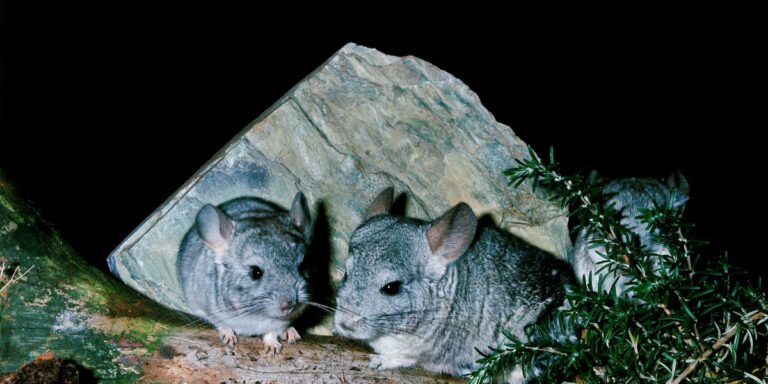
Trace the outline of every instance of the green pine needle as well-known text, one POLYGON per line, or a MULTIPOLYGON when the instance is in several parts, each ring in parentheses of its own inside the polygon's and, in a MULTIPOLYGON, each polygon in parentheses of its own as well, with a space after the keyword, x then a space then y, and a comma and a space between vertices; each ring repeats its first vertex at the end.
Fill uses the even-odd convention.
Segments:
POLYGON ((670 251, 670 256, 653 255, 643 250, 637 237, 620 224, 620 213, 612 206, 606 206, 598 188, 581 175, 563 176, 558 173, 553 150, 549 149, 548 164, 544 164, 528 146, 529 158, 517 160, 517 165, 505 171, 510 185, 517 187, 526 182, 546 190, 552 200, 569 207, 577 228, 587 230, 594 238, 591 246, 605 246, 605 260, 598 275, 584 277, 578 286, 568 288, 565 306, 528 329, 526 343, 505 332, 506 342, 479 360, 480 368, 470 375, 469 383, 486 383, 519 365, 532 383, 572 382, 579 383, 719 383, 744 382, 765 384, 768 379, 768 303, 759 281, 756 288, 737 279, 739 275, 728 262, 727 254, 706 263, 696 251, 704 242, 690 237, 691 226, 682 220, 683 208, 673 208, 671 203, 642 211, 639 217, 670 251), (613 286, 604 292, 606 273, 619 272, 628 278, 627 289, 619 294, 613 286), (598 293, 589 289, 597 279, 598 293))

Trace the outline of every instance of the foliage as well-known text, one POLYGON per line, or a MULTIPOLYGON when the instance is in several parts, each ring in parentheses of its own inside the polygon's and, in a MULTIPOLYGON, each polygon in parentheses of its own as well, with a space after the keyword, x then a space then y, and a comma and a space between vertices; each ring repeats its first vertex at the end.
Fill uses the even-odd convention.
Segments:
POLYGON ((726 254, 710 262, 698 256, 695 249, 702 243, 689 237, 691 226, 682 221, 682 207, 676 209, 670 204, 643 211, 640 219, 652 230, 658 230, 659 240, 670 250, 670 255, 653 254, 642 248, 638 237, 620 224, 621 214, 612 205, 605 206, 599 190, 580 175, 567 177, 559 174, 551 152, 549 161, 546 165, 529 148, 530 158, 518 161, 518 165, 504 172, 512 186, 531 180, 534 187, 543 187, 564 206, 568 206, 577 222, 576 230, 585 229, 594 237, 592 246, 605 246, 605 261, 597 275, 584 277, 579 285, 568 288, 565 305, 547 319, 528 328, 528 341, 520 340, 507 333, 505 343, 480 360, 481 368, 472 373, 470 383, 482 383, 519 364, 531 382, 622 383, 656 382, 663 383, 720 383, 743 382, 765 383, 768 376, 766 357, 766 335, 768 331, 768 308, 764 291, 759 284, 752 288, 729 264, 726 254), (629 278, 626 291, 620 293, 613 287, 603 287, 605 274, 616 271, 629 278), (591 279, 598 279, 598 292, 590 290, 591 279))

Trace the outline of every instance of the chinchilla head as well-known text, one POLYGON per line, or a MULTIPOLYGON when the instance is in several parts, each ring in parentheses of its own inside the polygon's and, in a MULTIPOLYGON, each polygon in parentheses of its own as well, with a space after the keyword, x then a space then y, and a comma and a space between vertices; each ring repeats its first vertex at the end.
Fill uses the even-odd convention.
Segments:
POLYGON ((669 251, 655 240, 655 233, 647 230, 647 225, 638 218, 644 209, 652 209, 657 206, 661 207, 668 206, 678 208, 685 204, 689 197, 689 185, 682 173, 678 171, 669 176, 664 184, 658 180, 649 178, 629 178, 613 180, 605 185, 602 191, 605 195, 609 196, 607 204, 613 204, 614 208, 621 211, 622 217, 621 223, 640 237, 641 242, 649 251, 659 254, 669 254, 669 251))
POLYGON ((398 217, 388 214, 393 198, 393 188, 388 188, 377 197, 365 213, 363 222, 354 232, 350 241, 345 276, 339 287, 334 331, 345 337, 363 340, 370 340, 381 336, 397 334, 412 334, 429 313, 436 310, 435 292, 437 283, 444 274, 447 267, 467 250, 474 236, 477 220, 471 209, 465 204, 459 204, 432 222, 410 218, 398 217))
POLYGON ((307 235, 310 222, 310 216, 304 195, 299 191, 295 196, 290 212, 281 211, 255 216, 232 214, 238 210, 248 209, 236 201, 230 202, 231 207, 206 205, 199 212, 196 219, 197 232, 207 248, 207 255, 214 258, 217 278, 215 291, 228 312, 241 316, 255 313, 272 318, 291 320, 297 316, 303 308, 303 302, 308 300, 307 283, 299 268, 307 250, 307 235))

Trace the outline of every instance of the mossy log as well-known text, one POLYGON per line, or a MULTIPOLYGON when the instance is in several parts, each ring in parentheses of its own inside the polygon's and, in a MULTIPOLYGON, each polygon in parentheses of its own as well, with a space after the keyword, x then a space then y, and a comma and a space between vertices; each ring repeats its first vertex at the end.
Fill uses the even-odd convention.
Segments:
POLYGON ((368 369, 368 357, 365 348, 334 337, 307 336, 296 345, 288 346, 278 356, 264 356, 259 338, 241 338, 241 343, 233 350, 225 350, 217 340, 215 331, 195 320, 160 306, 140 295, 79 257, 27 202, 18 195, 0 170, 0 260, 4 260, 5 269, 0 280, 0 288, 11 282, 0 293, 0 371, 6 379, 21 366, 43 355, 72 360, 101 383, 156 382, 168 383, 175 382, 356 382, 462 382, 460 379, 435 376, 419 370, 379 371, 368 369), (18 271, 12 282, 13 271, 18 271))
POLYGON ((0 372, 12 371, 49 350, 59 357, 72 359, 82 366, 93 371, 94 375, 106 382, 132 382, 139 378, 144 358, 156 350, 165 336, 178 329, 184 323, 179 317, 139 295, 108 275, 81 259, 49 225, 40 219, 36 211, 16 193, 4 175, 0 172, 0 257, 6 261, 3 280, 7 283, 14 271, 24 274, 23 278, 11 283, 0 296, 0 372))

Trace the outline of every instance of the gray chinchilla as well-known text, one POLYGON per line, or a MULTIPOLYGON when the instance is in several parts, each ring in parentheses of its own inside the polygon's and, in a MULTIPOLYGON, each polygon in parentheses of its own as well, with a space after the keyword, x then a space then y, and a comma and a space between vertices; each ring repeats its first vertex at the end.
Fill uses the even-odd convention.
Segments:
MULTIPOLYGON (((672 207, 680 207, 688 200, 689 190, 689 185, 685 177, 679 171, 667 177, 666 185, 657 180, 648 178, 632 178, 618 179, 607 183, 602 189, 602 193, 608 197, 604 205, 613 205, 615 209, 621 212, 621 224, 638 236, 642 246, 648 251, 657 254, 669 255, 669 250, 656 240, 656 233, 648 230, 646 224, 642 223, 638 217, 643 209, 652 209, 655 205, 664 206, 671 203, 672 207)), ((578 280, 584 278, 588 280, 591 273, 592 290, 597 291, 599 275, 604 274, 603 290, 608 290, 615 284, 617 293, 623 292, 629 279, 615 271, 610 273, 604 268, 604 255, 606 251, 604 246, 591 247, 590 242, 595 237, 589 234, 584 229, 578 233, 573 249, 569 256, 578 280)), ((590 176, 591 181, 596 182, 599 177, 594 171, 590 176)))
MULTIPOLYGON (((510 234, 491 225, 477 227, 477 217, 466 203, 460 203, 432 222, 412 218, 398 217, 388 214, 393 198, 393 191, 390 187, 378 196, 365 214, 365 221, 353 232, 346 264, 347 272, 339 288, 334 328, 336 333, 345 337, 366 341, 375 351, 370 366, 380 369, 419 366, 433 372, 462 375, 478 368, 477 359, 504 340, 502 330, 507 329, 522 340, 526 340, 524 328, 564 302, 565 283, 572 281, 572 272, 566 263, 510 234)), ((521 381, 519 369, 507 376, 508 381, 521 381)))
POLYGON ((300 338, 298 333, 290 324, 303 310, 308 299, 307 284, 299 269, 306 252, 310 229, 310 216, 304 195, 299 191, 295 196, 290 212, 260 198, 242 197, 227 201, 217 207, 207 204, 197 213, 196 220, 183 239, 178 254, 178 276, 187 303, 198 316, 216 327, 223 343, 232 348, 237 342, 237 336, 263 335, 266 353, 277 353, 281 347, 280 338, 292 343, 300 338))

